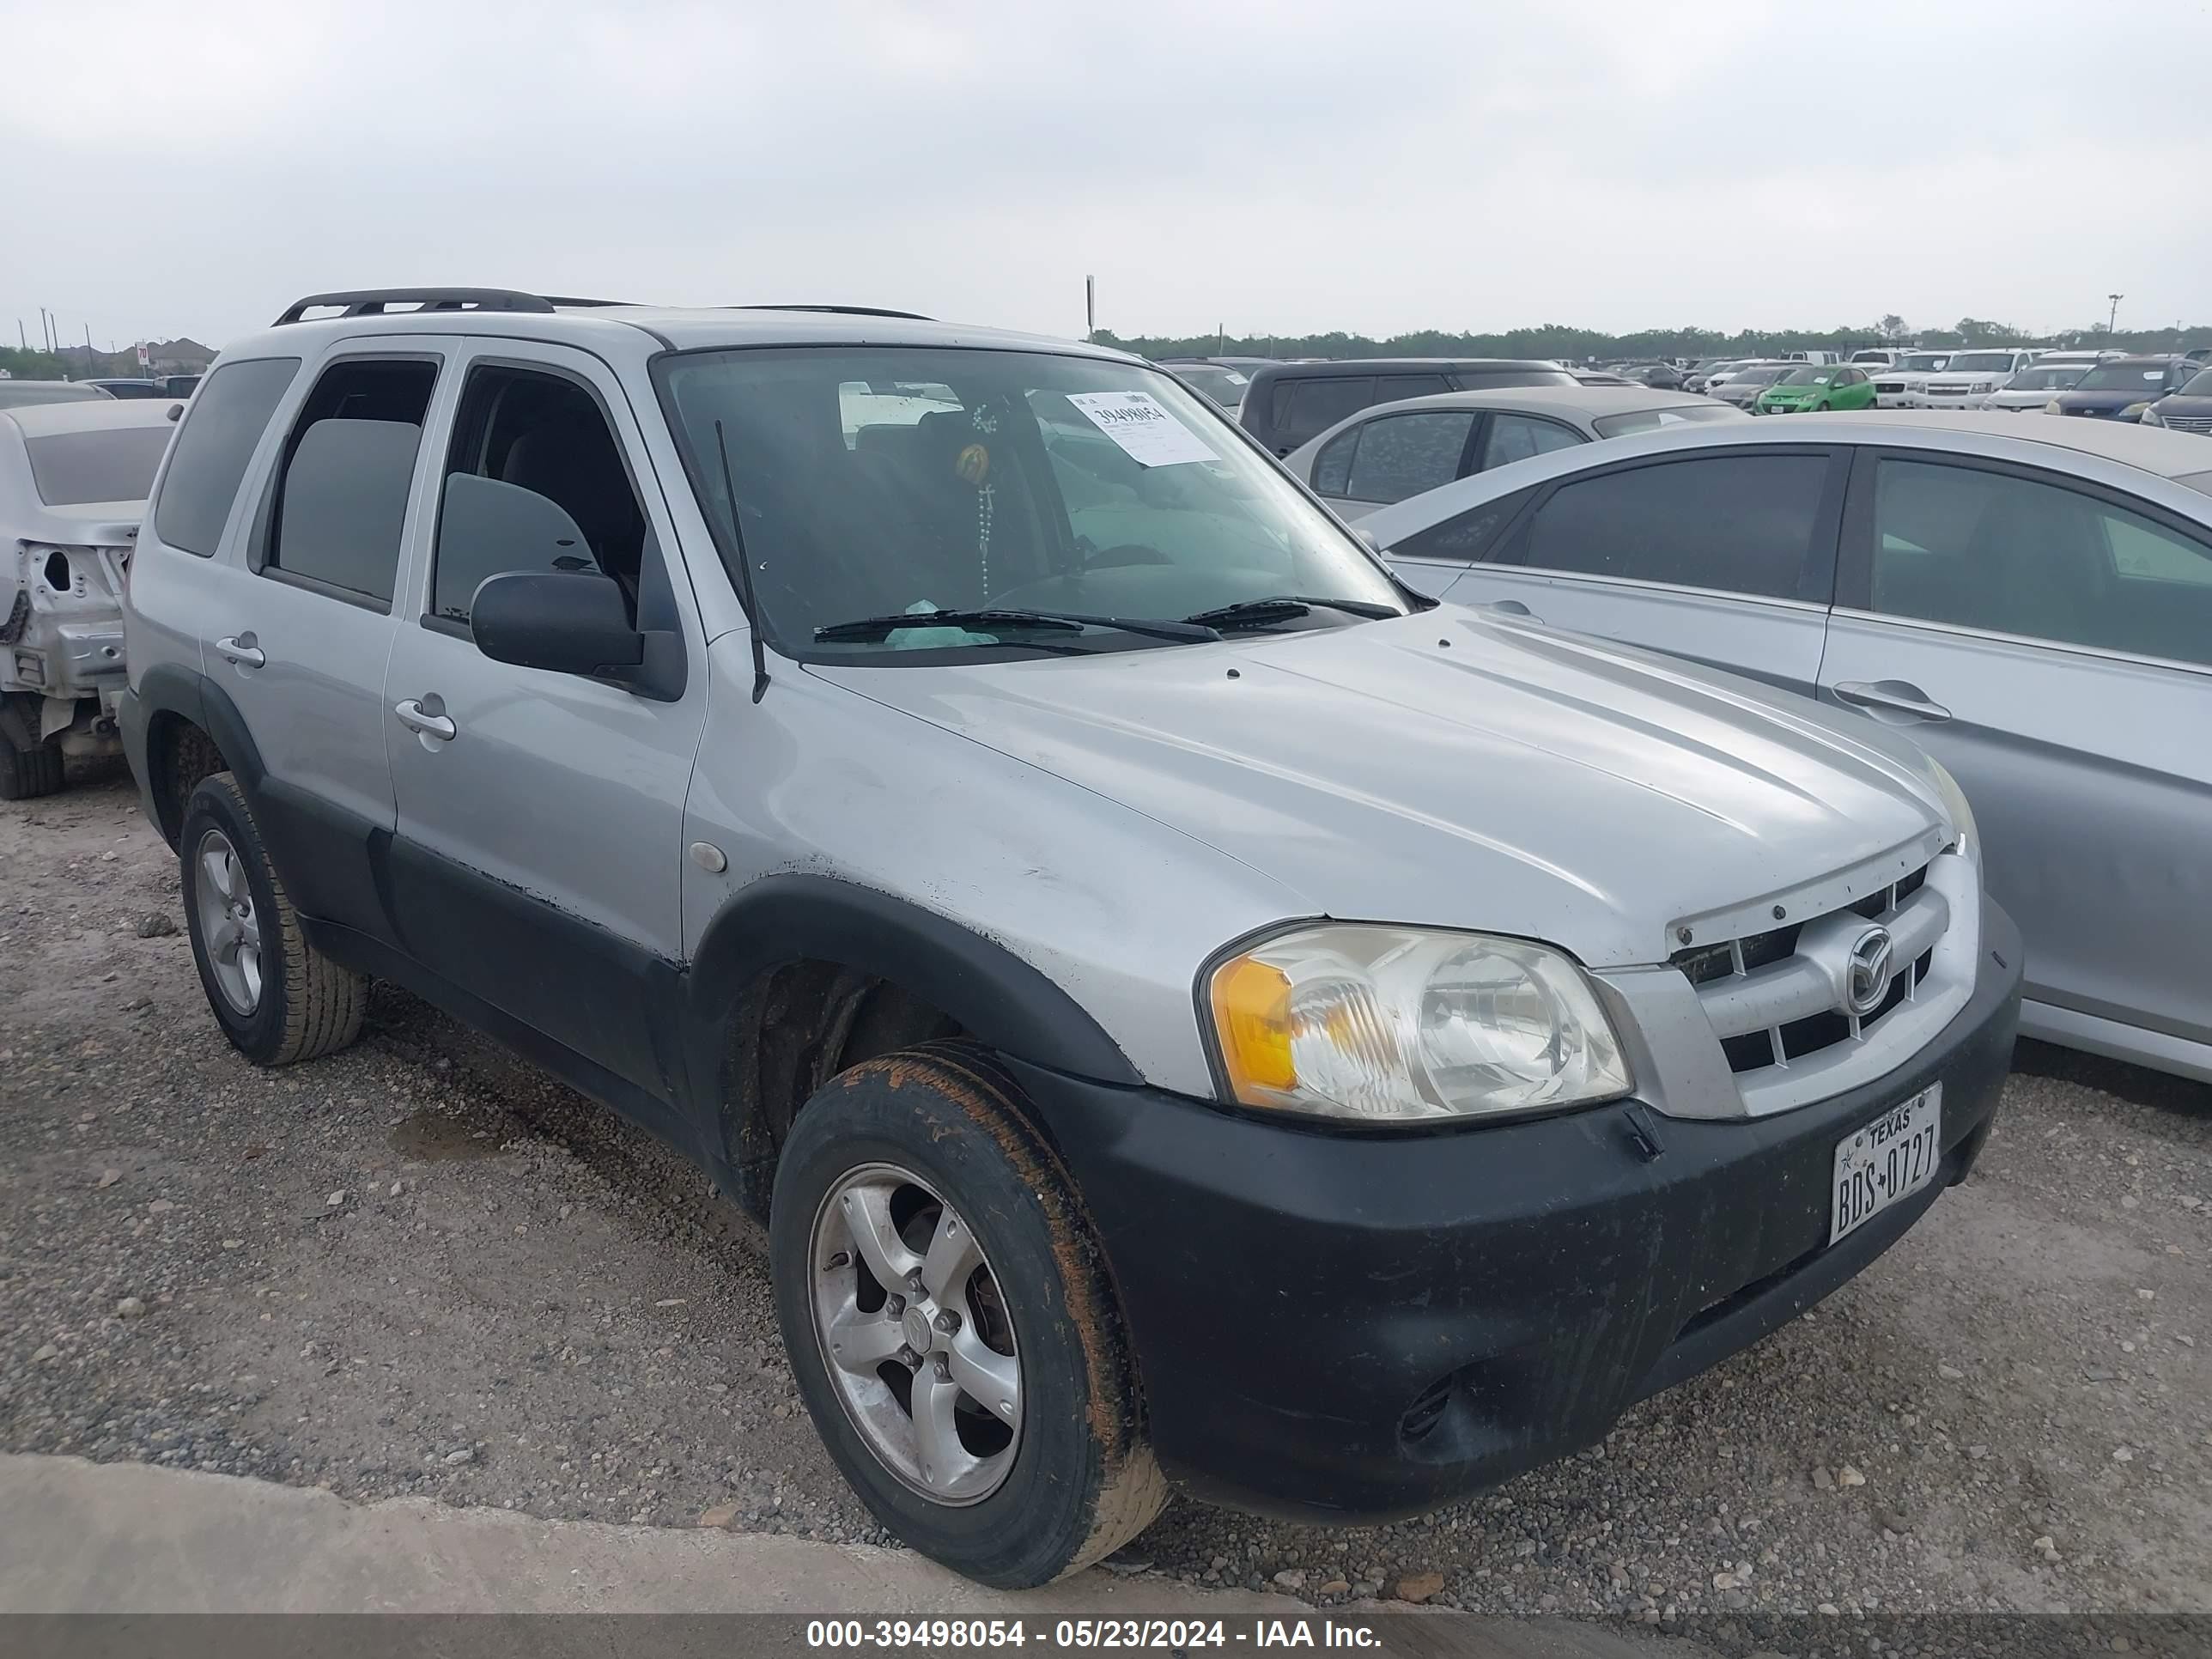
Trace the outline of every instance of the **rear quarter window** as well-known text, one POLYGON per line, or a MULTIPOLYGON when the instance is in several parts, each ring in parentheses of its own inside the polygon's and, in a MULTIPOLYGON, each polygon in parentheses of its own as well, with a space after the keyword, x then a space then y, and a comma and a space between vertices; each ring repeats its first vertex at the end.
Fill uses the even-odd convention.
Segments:
POLYGON ((166 544, 205 557, 216 553, 240 482, 263 432, 300 368, 301 359, 287 357, 234 362, 220 366, 204 382, 190 402, 153 514, 156 535, 166 544))

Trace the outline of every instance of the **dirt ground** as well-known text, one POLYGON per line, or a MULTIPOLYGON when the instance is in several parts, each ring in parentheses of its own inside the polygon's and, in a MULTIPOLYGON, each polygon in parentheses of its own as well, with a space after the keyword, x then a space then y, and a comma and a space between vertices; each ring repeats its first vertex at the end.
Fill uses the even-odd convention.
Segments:
MULTIPOLYGON (((886 1542, 843 1486, 799 1407, 775 1327, 762 1238, 693 1171, 644 1136, 402 993, 379 987, 363 1042, 329 1061, 265 1074, 234 1055, 207 1012, 183 936, 151 931, 182 921, 173 860, 138 815, 127 776, 102 767, 50 800, 0 807, 0 1447, 252 1474, 364 1499, 403 1493, 544 1516, 690 1526, 721 1508, 733 1528, 886 1542)), ((1634 1411, 1603 1447, 1413 1524, 1340 1532, 1283 1527, 1179 1502, 1113 1564, 1120 1571, 1272 1588, 1327 1602, 1391 1594, 1407 1576, 1439 1575, 1438 1601, 1491 1612, 1610 1612, 1668 1624, 1727 1612, 2208 1611, 2212 1594, 2212 1089, 2027 1045, 1981 1169, 1869 1273, 1765 1344, 1634 1411)))

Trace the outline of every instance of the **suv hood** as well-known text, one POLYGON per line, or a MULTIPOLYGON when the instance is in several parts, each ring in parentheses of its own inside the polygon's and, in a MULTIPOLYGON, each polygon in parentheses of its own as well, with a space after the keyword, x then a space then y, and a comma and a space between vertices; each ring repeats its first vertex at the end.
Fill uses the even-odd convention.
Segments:
POLYGON ((1595 968, 1665 961, 1676 927, 1769 900, 1933 834, 1942 814, 1910 750, 1859 740, 1808 702, 1595 639, 1449 605, 1408 617, 1312 632, 1081 658, 901 668, 813 664, 807 672, 1042 769, 1237 859, 1296 894, 1303 915, 1472 928, 1551 940, 1595 968))

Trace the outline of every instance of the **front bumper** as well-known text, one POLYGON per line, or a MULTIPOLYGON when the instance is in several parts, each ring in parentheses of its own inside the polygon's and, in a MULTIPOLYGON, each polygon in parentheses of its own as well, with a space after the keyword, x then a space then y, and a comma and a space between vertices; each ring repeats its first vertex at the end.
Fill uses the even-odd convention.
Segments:
POLYGON ((1156 1453, 1184 1486, 1207 1500, 1303 1519, 1369 1521, 1417 1513, 1598 1441, 1626 1407, 1758 1340, 1865 1268, 1971 1168, 1985 1139, 2009 1063, 2018 1013, 2021 954, 2017 930, 1993 903, 1985 908, 1983 970, 1966 1009, 1910 1063, 1869 1087, 1762 1120, 1669 1119, 1626 1102, 1537 1121, 1427 1134, 1340 1134, 1270 1123, 1159 1092, 1115 1089, 1017 1065, 1097 1230, 1136 1350, 1156 1453), (1942 1083, 1943 1169, 1936 1182, 1829 1246, 1833 1151, 1839 1139, 1937 1081, 1942 1083))

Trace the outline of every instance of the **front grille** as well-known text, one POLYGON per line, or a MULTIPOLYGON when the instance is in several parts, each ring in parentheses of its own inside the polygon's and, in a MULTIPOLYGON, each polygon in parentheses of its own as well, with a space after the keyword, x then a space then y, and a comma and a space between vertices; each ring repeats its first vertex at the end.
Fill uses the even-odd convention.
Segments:
POLYGON ((1877 394, 1892 395, 1900 395, 1908 389, 1905 383, 1900 380, 1876 380, 1874 384, 1877 394))
POLYGON ((1968 389, 1963 385, 1947 386, 1943 385, 1932 385, 1925 388, 1927 395, 1933 397, 1963 397, 1968 389))
POLYGON ((2163 422, 2171 430, 2202 434, 2212 434, 2212 416, 2166 416, 2163 422))
POLYGON ((1669 960, 1694 986, 1732 1072, 1740 1075, 1788 1065, 1845 1043, 1863 1042, 1895 1008, 1913 1000, 1933 964, 1935 947, 1948 927, 1949 908, 1942 895, 1926 887, 1927 868, 1923 866, 1850 905, 1811 920, 1675 953, 1669 960), (1862 922, 1881 922, 1888 927, 1899 961, 1883 1000, 1865 1015, 1855 1015, 1841 1005, 1823 957, 1845 939, 1863 932, 1862 922))

